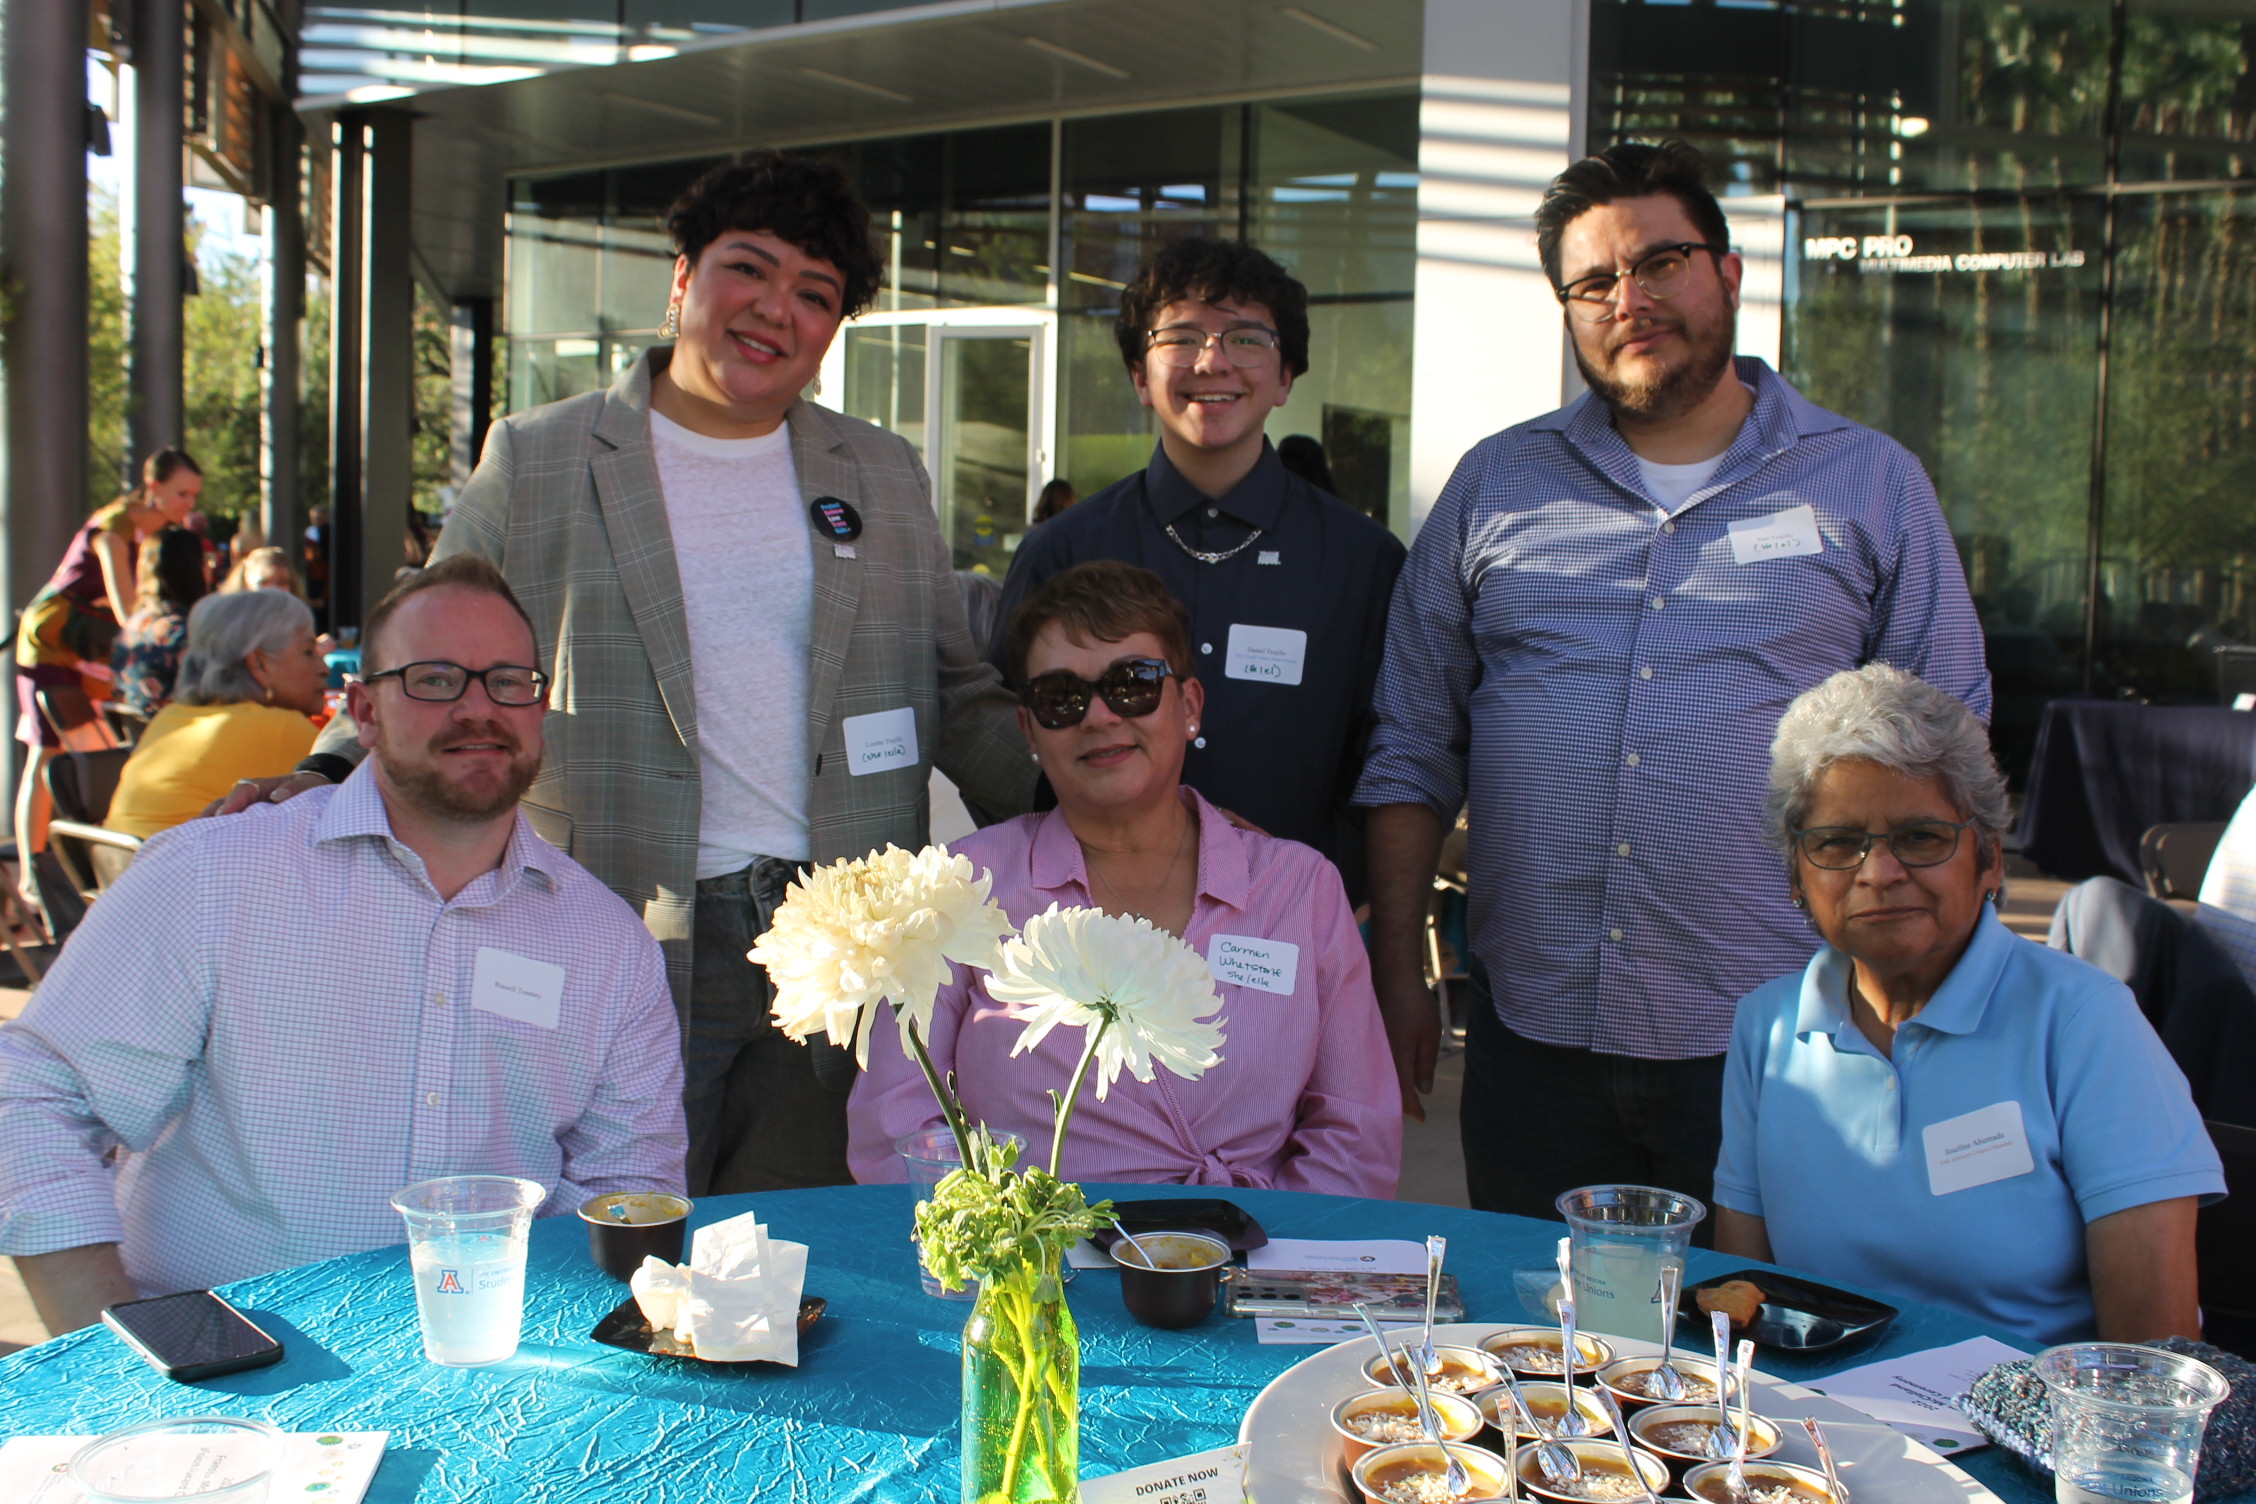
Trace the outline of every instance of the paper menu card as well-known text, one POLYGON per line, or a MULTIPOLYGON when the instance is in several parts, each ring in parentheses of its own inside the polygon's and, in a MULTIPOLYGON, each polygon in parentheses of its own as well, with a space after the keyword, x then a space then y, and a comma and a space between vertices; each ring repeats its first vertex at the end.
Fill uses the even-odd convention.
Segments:
MULTIPOLYGON (((1258 1345, 1333 1345, 1350 1339, 1369 1336, 1360 1320, 1351 1317, 1344 1319, 1293 1316, 1256 1318, 1255 1324, 1258 1345)), ((1423 1321, 1404 1322, 1380 1321, 1380 1329, 1392 1340, 1398 1332, 1422 1333, 1423 1321)))
MULTIPOLYGON (((284 1462, 275 1471, 269 1495, 275 1498, 312 1496, 338 1504, 356 1504, 362 1499, 384 1454, 389 1432, 320 1432, 287 1434, 284 1462)), ((23 1504, 83 1504, 86 1495, 64 1472, 70 1459, 96 1438, 85 1436, 23 1436, 0 1443, 0 1496, 23 1504)))
POLYGON ((1886 1359, 1805 1383, 1804 1387, 1849 1405, 1945 1455, 1979 1448, 1989 1443, 1954 1403, 1982 1373, 1999 1363, 2029 1355, 1989 1337, 1976 1337, 1956 1344, 1886 1359))
POLYGON ((1341 1272, 1424 1276, 1428 1265, 1424 1244, 1407 1240, 1329 1241, 1275 1238, 1247 1255, 1247 1268, 1252 1271, 1341 1272))
POLYGON ((1236 1504, 1243 1496, 1243 1445, 1235 1445, 1131 1469, 1103 1477, 1084 1480, 1080 1487, 1081 1504, 1236 1504))

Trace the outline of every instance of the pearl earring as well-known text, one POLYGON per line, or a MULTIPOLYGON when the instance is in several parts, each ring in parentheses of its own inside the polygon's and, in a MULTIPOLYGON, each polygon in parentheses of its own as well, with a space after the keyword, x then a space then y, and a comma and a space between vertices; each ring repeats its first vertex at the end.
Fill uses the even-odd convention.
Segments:
POLYGON ((660 339, 669 340, 678 338, 680 333, 680 306, 678 301, 670 304, 659 332, 660 339))

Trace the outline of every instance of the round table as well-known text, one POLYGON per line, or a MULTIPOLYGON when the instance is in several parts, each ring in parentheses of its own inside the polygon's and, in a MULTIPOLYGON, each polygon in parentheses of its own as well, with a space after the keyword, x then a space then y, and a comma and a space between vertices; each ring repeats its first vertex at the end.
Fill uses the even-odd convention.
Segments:
MULTIPOLYGON (((0 1436, 105 1432, 153 1416, 217 1412, 261 1418, 288 1430, 383 1430, 392 1434, 370 1501, 631 1501, 635 1504, 956 1500, 959 1339, 970 1305, 922 1295, 908 1233, 912 1197, 907 1186, 864 1186, 711 1198, 699 1203, 693 1226, 756 1209, 774 1236, 810 1245, 806 1293, 828 1299, 828 1315, 802 1339, 800 1367, 714 1367, 617 1351, 586 1336, 628 1292, 593 1267, 577 1217, 547 1218, 532 1229, 523 1345, 513 1361, 485 1368, 447 1369, 424 1361, 403 1248, 380 1249, 240 1282, 222 1292, 286 1345, 286 1360, 270 1368, 184 1386, 162 1378, 101 1325, 0 1358, 0 1436)), ((1068 1292, 1083 1338, 1081 1464, 1085 1478, 1229 1444, 1260 1388, 1315 1349, 1256 1345, 1254 1324, 1220 1314, 1184 1333, 1143 1329, 1126 1316, 1112 1271, 1083 1271, 1068 1292)), ((1445 1237, 1471 1320, 1522 1321, 1511 1270, 1550 1260, 1560 1224, 1428 1205, 1236 1189, 1225 1191, 1274 1237, 1348 1239, 1445 1237)), ((1762 1368, 1798 1382, 1894 1353, 1945 1345, 1989 1329, 1954 1313, 1896 1302, 1904 1312, 1884 1336, 1825 1360, 1763 1356, 1762 1368)), ((2044 1504, 2052 1495, 1996 1448, 1964 1456, 1961 1465, 2009 1504, 2044 1504)), ((1745 1264, 1695 1250, 1688 1281, 1745 1264)), ((1090 1198, 1170 1195, 1154 1186, 1089 1186, 1090 1198)))

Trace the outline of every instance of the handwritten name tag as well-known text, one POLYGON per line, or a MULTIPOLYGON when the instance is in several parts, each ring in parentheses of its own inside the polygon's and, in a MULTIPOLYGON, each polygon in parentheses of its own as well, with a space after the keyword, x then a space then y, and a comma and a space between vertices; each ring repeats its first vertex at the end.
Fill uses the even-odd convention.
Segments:
POLYGON ((1939 1196, 2033 1172, 2034 1162, 2027 1142, 2022 1108, 2017 1101, 2006 1101, 1924 1128, 1923 1133, 1931 1192, 1939 1196))
POLYGON ((471 1003, 475 1009, 552 1030, 558 1026, 561 994, 566 975, 564 968, 494 948, 479 947, 474 964, 471 1003))
POLYGON ((1308 633, 1301 630, 1233 624, 1228 633, 1225 677, 1296 686, 1302 682, 1308 633))
POLYGON ((1824 546, 1818 531, 1813 507, 1807 504, 1786 509, 1770 516, 1733 522, 1728 526, 1735 564, 1745 565, 1770 559, 1823 553, 1824 546))
POLYGON ((863 776, 896 767, 913 766, 920 761, 913 707, 902 707, 895 710, 848 717, 841 722, 846 747, 849 774, 863 776))
POLYGON ((1217 934, 1210 941, 1208 961, 1215 976, 1220 982, 1290 996, 1296 989, 1298 945, 1252 937, 1217 934))

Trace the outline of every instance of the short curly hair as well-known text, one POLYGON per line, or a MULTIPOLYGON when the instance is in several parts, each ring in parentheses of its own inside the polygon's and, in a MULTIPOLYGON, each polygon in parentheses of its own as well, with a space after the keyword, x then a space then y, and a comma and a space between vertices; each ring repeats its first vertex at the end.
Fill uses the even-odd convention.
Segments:
POLYGON ((1005 644, 1012 685, 1025 683, 1031 651, 1044 628, 1056 621, 1069 637, 1084 642, 1117 643, 1143 631, 1158 638, 1164 656, 1179 677, 1191 676, 1189 619, 1183 606, 1156 573, 1118 560, 1094 560, 1068 568, 1039 586, 1023 601, 1008 624, 1005 644))
POLYGON ((1169 303, 1190 299, 1261 303, 1273 314, 1285 364, 1297 378, 1309 370, 1308 290, 1280 263, 1246 241, 1187 236, 1168 245, 1155 256, 1124 291, 1114 331, 1124 362, 1132 372, 1142 372, 1147 339, 1157 313, 1169 303))
POLYGON ((1728 220, 1706 182, 1708 164, 1702 152, 1685 141, 1672 139, 1657 143, 1623 142, 1573 164, 1550 183, 1535 215, 1539 258, 1554 288, 1561 284, 1560 246, 1566 226, 1592 208, 1621 199, 1664 195, 1676 198, 1706 244, 1729 248, 1728 220))
POLYGON ((843 275, 842 317, 852 318, 870 308, 882 283, 883 264, 870 240, 870 213, 837 165, 820 159, 763 150, 704 172, 669 208, 665 224, 677 253, 695 263, 707 247, 731 230, 767 231, 810 255, 833 263, 843 275))

